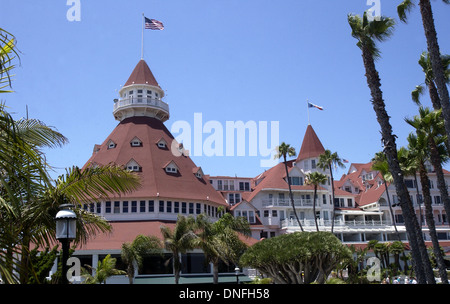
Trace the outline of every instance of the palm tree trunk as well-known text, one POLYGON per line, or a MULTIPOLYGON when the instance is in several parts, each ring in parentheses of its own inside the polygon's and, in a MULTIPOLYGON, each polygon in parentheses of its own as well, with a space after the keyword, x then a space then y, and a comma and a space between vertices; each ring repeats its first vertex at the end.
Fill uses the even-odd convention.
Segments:
POLYGON ((317 221, 316 212, 316 203, 317 189, 317 185, 314 185, 314 189, 313 206, 313 213, 316 229, 317 232, 319 232, 319 229, 317 221))
POLYGON ((425 212, 426 220, 433 246, 433 251, 435 255, 442 283, 448 284, 448 279, 445 264, 440 248, 437 236, 433 214, 432 204, 430 191, 429 186, 429 180, 423 161, 420 165, 420 176, 423 194, 424 198, 425 212))
POLYGON ((335 232, 334 231, 335 213, 335 204, 334 199, 335 201, 334 184, 334 180, 332 170, 332 166, 330 162, 329 166, 331 182, 332 190, 332 212, 331 221, 332 219, 331 228, 331 233, 335 232))
POLYGON ((394 135, 392 133, 392 127, 389 121, 389 117, 386 111, 381 89, 381 84, 378 72, 375 67, 374 59, 372 54, 368 47, 363 45, 362 48, 362 55, 366 72, 367 82, 371 92, 373 107, 377 117, 377 120, 381 128, 382 138, 385 147, 384 151, 386 155, 390 171, 392 175, 397 194, 400 199, 400 204, 404 218, 409 241, 411 248, 411 253, 414 263, 413 263, 419 283, 423 284, 427 282, 431 283, 435 282, 434 277, 423 238, 422 231, 419 225, 412 206, 408 191, 405 185, 401 169, 398 161, 396 144, 394 135))
MULTIPOLYGON (((430 81, 428 84, 429 95, 433 106, 434 110, 438 110, 442 108, 440 99, 439 94, 434 81, 430 81)), ((447 151, 450 151, 450 141, 446 140, 445 143, 445 145, 447 149, 447 151)), ((443 111, 441 112, 441 116, 444 122, 444 127, 445 125, 445 119, 443 111)))
POLYGON ((213 262, 213 284, 218 284, 218 276, 219 270, 218 268, 219 264, 219 260, 213 262))
POLYGON ((285 154, 283 155, 284 159, 284 164, 286 173, 286 177, 288 182, 289 193, 290 199, 294 214, 301 230, 303 232, 304 230, 298 217, 295 206, 292 192, 291 188, 291 184, 288 171, 287 164, 286 156, 285 154))
POLYGON ((395 233, 397 237, 398 241, 402 242, 401 241, 401 238, 399 233, 398 230, 396 223, 394 214, 392 206, 390 199, 387 183, 385 180, 383 180, 385 187, 386 194, 388 201, 389 208, 391 216, 391 219, 394 226, 395 233))
POLYGON ((419 3, 425 34, 427 42, 427 46, 430 57, 434 79, 439 95, 444 119, 447 136, 447 140, 450 146, 450 102, 449 93, 446 85, 445 74, 440 55, 440 50, 438 42, 430 0, 420 0, 419 3))
POLYGON ((414 176, 416 185, 416 191, 417 193, 416 198, 418 203, 419 209, 419 224, 422 228, 423 223, 422 222, 422 215, 421 202, 419 192, 419 190, 417 178, 417 172, 414 172, 414 176))
MULTIPOLYGON (((445 211, 447 215, 450 215, 450 200, 443 172, 440 155, 433 137, 431 137, 429 142, 430 146, 430 160, 435 170, 437 179, 437 186, 440 192, 442 201, 443 201, 445 211)), ((450 220, 449 223, 450 225, 450 220)))

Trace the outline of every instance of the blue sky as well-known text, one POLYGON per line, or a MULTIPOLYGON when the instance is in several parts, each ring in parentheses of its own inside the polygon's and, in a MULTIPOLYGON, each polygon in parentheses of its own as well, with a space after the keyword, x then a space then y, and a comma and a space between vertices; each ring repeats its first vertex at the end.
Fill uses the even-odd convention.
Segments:
MULTIPOLYGON (((203 122, 218 121, 224 125, 226 121, 279 121, 280 140, 289 143, 299 152, 307 121, 306 99, 323 107, 324 111, 310 109, 310 121, 324 146, 352 162, 368 162, 381 149, 379 127, 371 104, 360 51, 351 35, 347 19, 347 13, 361 14, 370 7, 365 0, 282 0, 278 1, 262 0, 81 0, 81 21, 67 21, 66 14, 71 7, 65 0, 2 0, 0 15, 1 27, 16 35, 20 56, 20 65, 15 71, 13 86, 15 93, 1 96, 16 118, 24 117, 27 104, 30 117, 37 118, 62 132, 71 141, 65 147, 46 151, 47 161, 56 168, 55 176, 73 165, 82 166, 90 157, 94 144, 102 143, 118 123, 112 116, 113 100, 140 58, 142 15, 162 21, 166 27, 164 31, 145 30, 144 57, 166 95, 165 101, 170 105, 171 119, 165 123, 169 130, 175 121, 188 121, 193 126, 194 113, 202 113, 203 122)), ((398 147, 406 144, 405 138, 412 130, 403 119, 415 115, 417 108, 410 99, 410 91, 424 80, 424 76, 417 62, 426 45, 418 6, 411 12, 408 24, 399 23, 395 6, 402 1, 381 0, 381 14, 398 20, 393 37, 380 45, 382 57, 377 63, 384 95, 394 132, 398 137, 398 147)), ((206 174, 254 177, 268 168, 260 168, 261 157, 204 157, 192 157, 206 174)), ((441 52, 450 54, 450 7, 439 1, 432 1, 441 52)), ((426 95, 422 103, 431 105, 426 95)), ((348 169, 338 171, 338 177, 348 169)))

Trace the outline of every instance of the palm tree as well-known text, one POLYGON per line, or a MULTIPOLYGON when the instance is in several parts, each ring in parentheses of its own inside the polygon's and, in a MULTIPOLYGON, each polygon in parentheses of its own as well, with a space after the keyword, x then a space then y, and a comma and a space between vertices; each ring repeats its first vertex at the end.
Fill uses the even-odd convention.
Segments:
POLYGON ((197 216, 196 223, 196 228, 198 237, 195 241, 197 247, 203 250, 207 262, 212 263, 213 267, 213 283, 218 284, 218 270, 219 262, 222 261, 227 265, 230 263, 237 264, 240 256, 245 250, 246 246, 239 238, 238 232, 248 237, 251 233, 249 224, 245 218, 241 217, 234 217, 229 213, 225 213, 218 221, 213 222, 204 214, 197 216))
POLYGON ((174 271, 175 283, 178 284, 182 265, 181 260, 181 254, 186 253, 186 251, 191 250, 195 248, 194 241, 197 237, 193 230, 195 223, 195 219, 191 217, 185 217, 181 215, 178 215, 177 221, 176 225, 173 230, 163 224, 160 228, 161 232, 164 239, 163 243, 165 248, 172 253, 173 267, 174 271))
POLYGON ((392 181, 392 176, 390 172, 389 171, 388 163, 387 162, 386 155, 382 152, 377 152, 372 160, 373 164, 372 165, 372 170, 376 170, 380 173, 383 180, 383 183, 385 187, 386 195, 391 216, 391 218, 398 241, 402 241, 397 227, 396 222, 388 189, 388 187, 387 183, 391 183, 392 181))
MULTIPOLYGON (((428 52, 423 52, 420 57, 418 62, 421 67, 425 75, 424 83, 428 90, 431 101, 434 109, 436 110, 441 109, 441 104, 439 94, 437 90, 432 69, 430 56, 428 52)), ((449 84, 450 82, 450 55, 441 55, 441 60, 445 73, 446 83, 449 84)), ((420 97, 424 92, 424 88, 422 84, 420 84, 414 89, 411 94, 412 100, 420 107, 420 97)))
POLYGON ((106 280, 110 277, 116 275, 123 275, 127 273, 125 271, 116 269, 116 258, 112 258, 109 253, 103 260, 98 262, 97 268, 95 269, 89 265, 85 265, 92 271, 96 270, 94 276, 88 273, 86 269, 83 269, 83 275, 82 275, 85 279, 84 284, 106 284, 106 280))
MULTIPOLYGON (((439 153, 436 144, 437 137, 442 130, 435 130, 439 128, 439 124, 437 120, 442 120, 440 116, 440 110, 432 112, 426 109, 420 108, 420 118, 418 115, 413 119, 405 119, 408 123, 416 128, 417 137, 411 134, 408 138, 410 146, 417 145, 415 151, 423 151, 418 153, 417 154, 417 160, 419 163, 421 184, 424 200, 426 220, 433 246, 433 251, 435 254, 442 282, 448 285, 448 281, 445 263, 440 249, 434 220, 428 176, 425 167, 425 158, 429 156, 425 154, 439 153), (438 133, 432 133, 435 131, 438 133)), ((443 201, 448 200, 447 186, 444 187, 440 186, 441 195, 447 195, 446 199, 443 196, 443 201)), ((440 155, 436 156, 440 166, 440 155)), ((436 170, 436 175, 443 175, 443 173, 438 174, 436 170)), ((438 176, 438 186, 440 184, 438 176)), ((442 123, 441 128, 443 128, 442 123)))
POLYGON ((15 36, 0 27, 0 93, 9 93, 13 91, 4 89, 11 86, 11 78, 10 71, 15 68, 13 63, 14 59, 18 58, 18 52, 15 41, 16 41, 15 36))
POLYGON ((305 178, 305 181, 307 185, 312 185, 314 186, 313 207, 313 212, 317 233, 319 230, 318 224, 317 222, 316 209, 317 189, 320 184, 324 184, 327 180, 327 176, 326 175, 316 171, 317 172, 312 172, 307 174, 305 178))
POLYGON ((331 182, 332 190, 332 205, 333 209, 331 218, 332 218, 331 234, 334 230, 335 210, 335 205, 334 201, 335 199, 334 188, 333 167, 338 167, 343 168, 345 167, 341 159, 338 155, 337 152, 331 153, 331 151, 327 149, 324 153, 319 156, 319 160, 317 166, 323 170, 329 169, 330 173, 331 182))
MULTIPOLYGON (((425 82, 424 82, 428 89, 429 94, 434 110, 442 109, 439 94, 437 90, 432 69, 430 56, 428 52, 423 52, 419 60, 419 64, 422 68, 425 75, 425 82)), ((441 58, 442 64, 445 72, 446 82, 448 84, 450 84, 450 55, 442 55, 441 58)), ((411 95, 414 102, 419 106, 421 106, 420 97, 423 93, 424 89, 422 85, 418 85, 412 92, 411 95)), ((446 147, 450 152, 450 145, 449 141, 445 141, 446 147)), ((444 117, 441 113, 441 115, 444 120, 444 117)))
POLYGON ((430 161, 433 166, 436 173, 438 190, 439 189, 446 213, 446 214, 450 214, 450 200, 442 168, 442 164, 444 160, 447 160, 447 153, 440 153, 440 150, 444 149, 444 147, 439 145, 439 142, 445 142, 445 140, 442 136, 444 133, 444 124, 441 115, 442 109, 436 111, 432 111, 428 108, 419 107, 419 115, 417 115, 411 119, 405 119, 406 122, 415 128, 418 135, 423 135, 429 148, 430 161))
POLYGON ((288 183, 290 202, 291 200, 291 207, 292 205, 294 215, 301 230, 302 231, 304 231, 297 213, 296 210, 291 187, 291 181, 289 177, 289 175, 287 163, 287 156, 292 157, 296 155, 295 148, 284 142, 283 142, 276 148, 277 150, 277 154, 275 155, 275 159, 279 159, 279 158, 283 157, 284 167, 285 165, 286 178, 288 183))
POLYGON ((155 236, 150 236, 138 235, 133 241, 132 243, 122 243, 121 257, 123 262, 128 266, 126 271, 130 284, 133 284, 133 280, 135 273, 135 264, 138 268, 138 269, 142 267, 143 261, 145 256, 152 253, 161 253, 162 244, 160 240, 155 236))
POLYGON ((428 256, 419 224, 415 215, 407 188, 406 188, 397 156, 396 142, 385 106, 381 89, 381 84, 378 71, 375 66, 375 59, 380 58, 380 52, 376 45, 376 41, 383 41, 390 37, 395 23, 393 19, 384 17, 378 18, 372 21, 368 20, 366 12, 363 17, 355 15, 348 15, 348 21, 352 30, 351 35, 358 40, 357 46, 361 49, 366 75, 368 86, 371 92, 373 108, 376 114, 378 122, 381 128, 382 140, 387 160, 393 179, 397 194, 399 198, 412 251, 412 255, 417 276, 420 283, 431 282, 435 282, 428 256))
MULTIPOLYGON (((434 22, 433 14, 430 0, 419 0, 420 11, 427 43, 427 47, 431 63, 433 74, 434 82, 437 88, 437 91, 439 95, 445 124, 445 128, 447 135, 447 140, 450 144, 450 100, 446 78, 446 73, 441 61, 441 57, 440 48, 438 43, 437 34, 434 22)), ((414 4, 412 0, 404 0, 397 8, 399 17, 403 22, 407 22, 407 13, 413 8, 414 4)), ((450 0, 443 0, 443 3, 450 4, 450 0)))
POLYGON ((430 181, 428 177, 425 162, 429 155, 426 138, 421 134, 415 135, 411 133, 408 137, 408 142, 413 151, 417 151, 412 156, 418 164, 419 168, 420 179, 424 201, 425 209, 425 215, 430 237, 432 241, 434 254, 435 254, 442 282, 448 284, 447 274, 444 260, 439 245, 433 213, 432 202, 430 191, 430 181))
MULTIPOLYGON (((388 248, 389 252, 389 253, 393 253, 395 262, 396 270, 401 270, 400 261, 400 254, 404 255, 405 248, 404 244, 400 241, 394 241, 394 242, 390 244, 388 248)), ((405 263, 405 273, 407 269, 407 266, 405 263)))

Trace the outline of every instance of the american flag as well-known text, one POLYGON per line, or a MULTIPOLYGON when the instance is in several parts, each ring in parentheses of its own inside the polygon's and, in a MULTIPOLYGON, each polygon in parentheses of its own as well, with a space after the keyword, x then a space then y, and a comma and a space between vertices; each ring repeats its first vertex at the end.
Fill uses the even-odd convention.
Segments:
POLYGON ((322 111, 323 109, 323 107, 316 105, 312 103, 308 102, 308 108, 309 108, 313 107, 318 109, 322 111))
POLYGON ((163 30, 164 28, 164 27, 163 23, 159 21, 154 19, 150 19, 145 17, 145 29, 158 30, 163 30))

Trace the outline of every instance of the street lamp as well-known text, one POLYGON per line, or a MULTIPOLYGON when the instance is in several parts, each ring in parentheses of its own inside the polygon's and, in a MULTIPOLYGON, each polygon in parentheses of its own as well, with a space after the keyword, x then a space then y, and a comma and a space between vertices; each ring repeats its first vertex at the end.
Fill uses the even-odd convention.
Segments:
POLYGON ((56 224, 56 239, 60 241, 62 245, 62 275, 61 279, 63 284, 68 284, 67 275, 67 264, 69 249, 70 242, 76 238, 76 215, 74 211, 70 209, 73 205, 69 204, 65 204, 60 206, 61 210, 57 213, 55 218, 56 224))
POLYGON ((237 267, 233 270, 235 270, 236 279, 236 283, 239 284, 239 274, 240 270, 239 267, 235 266, 237 267))

